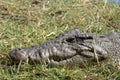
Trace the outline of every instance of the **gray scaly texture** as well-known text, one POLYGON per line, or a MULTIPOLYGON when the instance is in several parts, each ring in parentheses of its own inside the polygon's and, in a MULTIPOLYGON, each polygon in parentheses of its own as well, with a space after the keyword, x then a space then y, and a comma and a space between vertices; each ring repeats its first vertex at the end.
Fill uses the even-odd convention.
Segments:
POLYGON ((109 58, 116 62, 119 66, 120 64, 120 34, 118 33, 103 34, 104 35, 96 34, 84 33, 78 29, 74 29, 67 32, 65 32, 61 34, 55 38, 44 43, 40 45, 34 46, 30 48, 17 48, 13 50, 9 53, 9 57, 15 61, 21 61, 19 60, 26 61, 30 61, 28 60, 35 62, 33 61, 38 61, 43 62, 48 64, 57 66, 68 65, 73 65, 78 64, 82 65, 89 61, 101 61, 106 59, 109 58))

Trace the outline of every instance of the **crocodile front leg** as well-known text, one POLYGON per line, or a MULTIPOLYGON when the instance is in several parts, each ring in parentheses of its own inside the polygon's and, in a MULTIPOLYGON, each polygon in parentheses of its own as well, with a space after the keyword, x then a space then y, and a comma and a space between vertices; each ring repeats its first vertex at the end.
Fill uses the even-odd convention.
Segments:
POLYGON ((65 59, 60 59, 58 57, 56 57, 57 58, 57 60, 54 58, 54 55, 52 59, 51 58, 48 64, 52 66, 65 66, 66 64, 67 66, 75 66, 76 65, 82 66, 82 67, 90 63, 97 63, 98 60, 99 62, 107 58, 102 55, 99 55, 97 54, 97 58, 96 58, 95 53, 93 51, 83 51, 83 52, 81 52, 80 54, 77 54, 73 56, 65 59), (98 59, 97 58, 98 58, 98 59))

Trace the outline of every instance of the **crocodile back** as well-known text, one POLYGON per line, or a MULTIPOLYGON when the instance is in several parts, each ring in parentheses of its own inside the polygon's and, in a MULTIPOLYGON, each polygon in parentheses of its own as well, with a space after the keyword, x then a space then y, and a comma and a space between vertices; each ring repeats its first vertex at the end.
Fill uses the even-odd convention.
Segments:
POLYGON ((108 56, 109 58, 110 56, 110 60, 111 59, 116 62, 116 63, 120 65, 120 34, 114 32, 114 33, 107 34, 105 35, 101 35, 97 38, 96 39, 95 41, 97 42, 95 43, 102 47, 106 52, 107 50, 108 56))

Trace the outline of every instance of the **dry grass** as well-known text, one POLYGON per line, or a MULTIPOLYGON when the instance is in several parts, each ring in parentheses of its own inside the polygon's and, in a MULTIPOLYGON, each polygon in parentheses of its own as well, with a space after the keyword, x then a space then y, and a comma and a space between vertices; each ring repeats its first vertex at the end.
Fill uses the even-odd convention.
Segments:
POLYGON ((36 45, 55 37, 56 36, 62 32, 74 28, 78 28, 86 32, 95 33, 103 33, 116 32, 120 32, 120 7, 119 5, 111 4, 106 4, 101 1, 87 0, 49 0, 51 1, 45 0, 0 0, 0 54, 1 58, 0 65, 0 76, 1 80, 8 79, 15 80, 19 78, 20 79, 24 80, 28 79, 49 80, 54 80, 52 79, 59 80, 116 80, 114 79, 119 80, 120 78, 120 71, 116 68, 108 65, 104 63, 101 64, 101 66, 92 66, 84 68, 75 67, 75 68, 70 69, 66 67, 64 68, 47 68, 46 65, 42 65, 38 64, 34 65, 28 64, 23 64, 21 65, 19 70, 18 71, 18 66, 14 65, 10 65, 10 61, 3 57, 12 49, 18 47, 28 47, 32 45, 36 45))

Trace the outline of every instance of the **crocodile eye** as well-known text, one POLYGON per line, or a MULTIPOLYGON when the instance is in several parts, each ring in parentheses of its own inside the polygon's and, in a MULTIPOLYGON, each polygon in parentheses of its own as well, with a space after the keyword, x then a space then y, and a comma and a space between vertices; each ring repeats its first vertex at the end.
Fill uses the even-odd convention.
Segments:
POLYGON ((72 43, 70 42, 74 42, 74 38, 69 38, 67 39, 66 40, 66 41, 72 43))
POLYGON ((105 38, 105 36, 103 35, 101 35, 100 38, 105 38))
POLYGON ((16 50, 23 50, 21 48, 17 48, 16 50))

